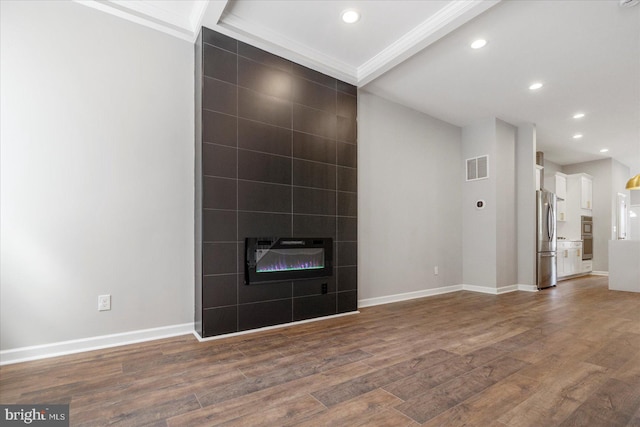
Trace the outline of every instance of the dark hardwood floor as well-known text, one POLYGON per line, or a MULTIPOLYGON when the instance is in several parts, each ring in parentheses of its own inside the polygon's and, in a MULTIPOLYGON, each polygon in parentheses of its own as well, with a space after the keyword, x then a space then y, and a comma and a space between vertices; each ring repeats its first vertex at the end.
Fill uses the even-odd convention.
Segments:
POLYGON ((560 282, 559 287, 535 293, 517 292, 495 296, 467 291, 362 309, 360 314, 203 343, 189 336, 0 367, 0 403, 70 403, 71 426, 125 425, 130 426, 202 426, 225 425, 250 426, 416 426, 640 426, 640 294, 607 290, 607 277, 589 277, 560 282))

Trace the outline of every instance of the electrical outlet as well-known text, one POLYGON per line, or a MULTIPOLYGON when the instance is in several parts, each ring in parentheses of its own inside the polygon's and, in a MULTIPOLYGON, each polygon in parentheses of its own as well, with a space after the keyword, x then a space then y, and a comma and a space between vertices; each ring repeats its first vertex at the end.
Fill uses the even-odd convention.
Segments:
POLYGON ((101 311, 106 311, 111 310, 111 295, 99 295, 98 298, 98 310, 101 311))
POLYGON ((436 277, 439 273, 438 266, 434 266, 434 275, 436 275, 436 277))
POLYGON ((327 294, 328 292, 328 285, 327 283, 323 283, 321 286, 321 293, 323 294, 327 294))

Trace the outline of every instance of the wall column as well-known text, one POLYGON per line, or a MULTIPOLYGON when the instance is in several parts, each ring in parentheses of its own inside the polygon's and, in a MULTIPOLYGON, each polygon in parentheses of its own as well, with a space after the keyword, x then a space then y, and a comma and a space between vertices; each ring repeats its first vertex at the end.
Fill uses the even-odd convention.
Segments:
POLYGON ((518 268, 517 279, 519 285, 536 285, 536 247, 535 236, 536 230, 535 181, 536 127, 532 124, 526 124, 519 127, 517 131, 516 156, 516 182, 517 208, 516 212, 517 220, 517 264, 518 268))

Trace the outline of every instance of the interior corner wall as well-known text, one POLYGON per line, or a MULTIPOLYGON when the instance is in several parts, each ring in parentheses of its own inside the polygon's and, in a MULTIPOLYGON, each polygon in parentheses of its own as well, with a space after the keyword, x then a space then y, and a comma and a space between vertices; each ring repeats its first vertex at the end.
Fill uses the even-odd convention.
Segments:
POLYGON ((0 349, 6 350, 160 327, 189 324, 193 319, 193 121, 193 44, 73 2, 1 2, 0 90, 1 94, 1 226, 0 349), (103 294, 112 294, 112 311, 97 312, 97 296, 103 294))
POLYGON ((360 90, 358 98, 358 237, 358 284, 360 300, 394 295, 462 284, 462 251, 460 182, 464 173, 461 160, 461 132, 460 128, 360 90), (439 268, 439 275, 433 275, 436 264, 439 268))
POLYGON ((490 118, 462 128, 462 164, 466 165, 466 159, 489 155, 489 178, 472 181, 465 181, 464 175, 460 179, 462 190, 462 224, 463 248, 462 252, 463 266, 463 284, 496 288, 497 282, 496 268, 497 262, 497 176, 496 118, 490 118), (475 208, 477 200, 483 200, 486 206, 482 209, 475 208))
MULTIPOLYGON (((627 166, 617 161, 618 160, 611 159, 612 165, 612 192, 617 193, 621 193, 626 194, 630 201, 630 197, 631 191, 625 188, 627 181, 632 177, 631 169, 627 166)), ((615 194, 612 198, 615 200, 615 194)))
POLYGON ((496 282, 498 287, 510 286, 517 283, 517 242, 516 237, 517 233, 516 220, 516 174, 515 165, 516 127, 500 120, 496 120, 496 163, 497 178, 496 183, 497 187, 496 208, 496 282))
POLYGON ((523 124, 517 128, 516 147, 516 199, 517 205, 516 209, 517 271, 517 283, 523 285, 536 285, 536 208, 535 187, 536 129, 534 124, 523 124))

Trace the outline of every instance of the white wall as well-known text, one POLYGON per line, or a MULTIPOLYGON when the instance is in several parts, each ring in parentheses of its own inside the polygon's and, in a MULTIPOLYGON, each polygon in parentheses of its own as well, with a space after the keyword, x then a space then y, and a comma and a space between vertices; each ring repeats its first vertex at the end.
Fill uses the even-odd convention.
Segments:
POLYGON ((523 124, 517 128, 516 147, 516 185, 517 217, 516 221, 517 233, 517 284, 526 285, 532 286, 536 284, 536 227, 535 166, 536 144, 536 129, 534 124, 523 124))
POLYGON ((544 159, 544 185, 545 189, 550 191, 556 193, 555 176, 556 172, 562 172, 562 166, 547 159, 544 159))
POLYGON ((193 322, 193 46, 186 42, 72 2, 25 2, 1 1, 1 9, 1 276, 0 346, 2 350, 162 326, 193 322), (97 295, 112 294, 112 311, 97 312, 97 295))
POLYGON ((463 283, 469 285, 489 287, 495 288, 497 284, 496 268, 497 258, 496 248, 497 230, 497 184, 496 129, 496 119, 492 118, 464 127, 462 133, 462 161, 466 166, 466 159, 489 155, 489 178, 473 181, 465 181, 464 175, 460 180, 462 188, 462 207, 463 217, 462 221, 463 237, 463 283), (476 209, 476 200, 484 200, 485 205, 484 209, 476 209))
POLYGON ((516 188, 515 151, 516 127, 500 120, 496 120, 496 169, 497 173, 496 204, 496 283, 498 287, 513 285, 517 283, 517 240, 516 217, 516 188))
POLYGON ((464 127, 462 133, 462 156, 463 160, 484 155, 489 155, 489 178, 475 181, 462 180, 463 216, 463 280, 465 285, 479 286, 487 288, 500 288, 518 284, 518 258, 516 194, 516 127, 495 118, 490 118, 464 127), (476 203, 479 199, 485 202, 484 209, 477 209, 476 203))
POLYGON ((368 299, 461 284, 462 258, 460 182, 463 178, 461 155, 461 130, 457 127, 385 100, 361 90, 358 101, 358 252, 359 300, 368 299), (436 264, 439 268, 439 275, 435 277, 433 269, 436 264))

